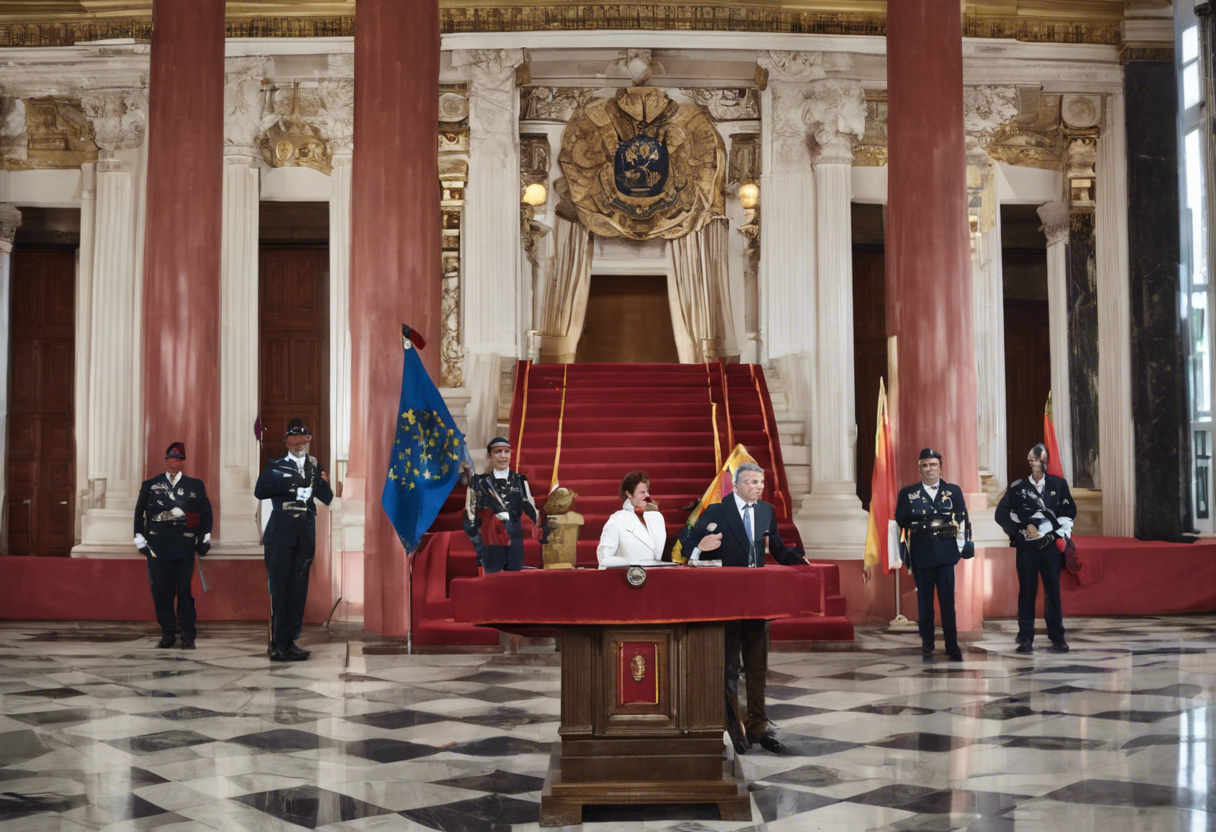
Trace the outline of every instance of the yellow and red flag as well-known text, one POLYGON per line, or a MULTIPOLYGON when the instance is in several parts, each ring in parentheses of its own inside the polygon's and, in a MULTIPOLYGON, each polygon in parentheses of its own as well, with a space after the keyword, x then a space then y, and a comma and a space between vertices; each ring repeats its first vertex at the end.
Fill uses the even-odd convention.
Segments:
POLYGON ((868 568, 881 563, 885 573, 898 568, 901 564, 899 549, 899 529, 894 520, 895 501, 898 491, 895 473, 895 460, 892 446, 885 388, 885 384, 880 380, 875 441, 875 459, 872 477, 872 487, 864 561, 864 565, 868 568))
POLYGON ((1046 473, 1063 478, 1064 474, 1054 425, 1050 390, 1049 392, 1044 411, 1044 443, 1049 453, 1049 461, 1046 473))
MULTIPOLYGON (((738 466, 745 462, 756 462, 743 445, 737 444, 730 455, 704 493, 697 505, 689 515, 686 528, 694 527, 702 512, 710 505, 718 503, 732 492, 734 487, 733 481, 735 472, 738 466)), ((678 539, 672 550, 672 561, 679 563, 687 562, 687 557, 682 554, 682 544, 678 539)))

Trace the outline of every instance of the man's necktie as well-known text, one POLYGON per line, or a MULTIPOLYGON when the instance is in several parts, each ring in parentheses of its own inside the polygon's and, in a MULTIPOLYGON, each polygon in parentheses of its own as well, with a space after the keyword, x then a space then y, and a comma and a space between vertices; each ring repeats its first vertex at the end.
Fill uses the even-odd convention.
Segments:
POLYGON ((752 505, 748 504, 743 507, 743 517, 745 533, 749 542, 749 552, 748 563, 749 567, 755 566, 755 548, 753 528, 751 516, 752 505))

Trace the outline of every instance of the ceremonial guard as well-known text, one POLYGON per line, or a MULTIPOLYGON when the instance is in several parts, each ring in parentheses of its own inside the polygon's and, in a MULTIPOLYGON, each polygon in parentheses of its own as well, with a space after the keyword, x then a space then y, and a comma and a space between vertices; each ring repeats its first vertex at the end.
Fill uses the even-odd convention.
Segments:
POLYGON ((315 554, 317 500, 329 505, 334 496, 327 476, 315 457, 308 454, 311 432, 301 419, 292 419, 288 425, 285 440, 288 452, 285 457, 269 461, 261 473, 255 487, 255 498, 271 503, 262 538, 272 608, 272 635, 268 653, 272 661, 303 661, 311 654, 294 643, 301 633, 307 595, 309 574, 315 554))
POLYGON ((1031 477, 1011 483, 997 506, 995 519, 1009 537, 1016 554, 1016 567, 1019 580, 1017 653, 1033 653, 1035 608, 1038 585, 1041 575, 1044 591, 1044 618, 1051 645, 1049 652, 1064 653, 1069 651, 1062 619, 1060 576, 1065 557, 1064 549, 1071 536, 1077 509, 1066 481, 1062 477, 1046 474, 1050 456, 1045 446, 1039 443, 1028 453, 1031 477))
POLYGON ((974 552, 969 520, 963 494, 959 487, 941 479, 942 454, 932 449, 923 449, 919 456, 920 482, 903 488, 897 498, 895 520, 907 537, 906 561, 913 575, 918 595, 918 626, 922 642, 922 654, 925 659, 931 658, 935 647, 934 596, 936 592, 941 611, 942 627, 947 656, 954 661, 963 661, 958 643, 954 594, 955 578, 954 569, 960 558, 971 558, 974 552))
POLYGON ((191 589, 195 554, 205 556, 210 548, 210 536, 213 520, 211 506, 202 480, 185 476, 182 471, 186 457, 184 443, 174 441, 165 452, 166 472, 142 483, 134 514, 134 545, 146 558, 155 611, 162 633, 157 648, 171 648, 180 627, 182 649, 195 649, 196 613, 191 589))
POLYGON ((487 447, 491 468, 488 473, 473 476, 468 488, 463 529, 473 543, 480 564, 486 573, 522 570, 524 561, 522 517, 525 513, 536 523, 539 516, 527 480, 523 474, 510 470, 512 450, 508 440, 497 436, 487 447))

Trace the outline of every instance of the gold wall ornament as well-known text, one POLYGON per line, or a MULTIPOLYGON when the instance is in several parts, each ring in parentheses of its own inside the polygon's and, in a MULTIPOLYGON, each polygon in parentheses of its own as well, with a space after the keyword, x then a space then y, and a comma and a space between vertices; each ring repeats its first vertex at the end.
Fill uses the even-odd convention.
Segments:
POLYGON ((677 238, 701 228, 711 217, 723 215, 725 204, 723 189, 726 171, 725 143, 707 113, 696 104, 678 104, 661 89, 632 87, 618 91, 613 99, 598 99, 577 110, 564 130, 559 158, 581 224, 597 235, 638 240, 677 238))
POLYGON ((729 185, 755 183, 759 181, 761 174, 761 138, 759 134, 736 134, 731 137, 727 183, 729 185))
POLYGON ((331 151, 321 129, 305 119, 300 110, 300 91, 298 82, 293 84, 291 109, 289 113, 279 116, 258 140, 266 163, 274 167, 308 167, 328 175, 332 169, 331 151))
POLYGON ((630 663, 631 676, 635 682, 640 682, 646 677, 646 663, 643 655, 639 653, 635 653, 630 663))
POLYGON ((58 97, 24 98, 24 119, 25 153, 4 157, 1 165, 7 169, 54 169, 77 168, 84 163, 98 161, 99 149, 94 140, 93 126, 86 116, 80 100, 58 97))

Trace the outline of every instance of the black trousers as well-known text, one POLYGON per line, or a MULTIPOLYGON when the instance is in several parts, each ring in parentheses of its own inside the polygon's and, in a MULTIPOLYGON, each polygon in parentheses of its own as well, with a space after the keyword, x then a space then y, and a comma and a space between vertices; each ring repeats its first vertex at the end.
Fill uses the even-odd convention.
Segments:
POLYGON ((524 564, 524 551, 522 530, 518 531, 508 529, 510 544, 506 546, 491 546, 481 545, 477 547, 480 561, 485 573, 495 573, 503 571, 521 571, 524 564))
POLYGON ((1018 608, 1018 640, 1032 642, 1034 637, 1035 609, 1038 585, 1041 576, 1044 592, 1044 618, 1049 639, 1053 642, 1064 641, 1065 633, 1062 621, 1062 611, 1060 591, 1060 577, 1064 556, 1052 542, 1041 548, 1032 542, 1018 544, 1016 548, 1016 566, 1019 583, 1018 608))
MULTIPOLYGON (((739 718, 743 718, 745 734, 755 743, 766 733, 768 722, 765 701, 769 631, 769 621, 748 619, 725 622, 725 650, 726 654, 725 671, 728 727, 733 728, 739 718), (738 695, 738 681, 741 666, 744 671, 747 701, 746 717, 739 716, 738 695)), ((731 730, 732 741, 736 738, 735 731, 731 730)))
POLYGON ((147 557, 147 564, 151 589, 157 621, 165 635, 175 634, 180 627, 183 638, 193 640, 195 636, 196 612, 191 589, 191 584, 194 568, 194 558, 169 560, 147 557), (173 607, 176 597, 176 615, 173 607))
POLYGON ((315 554, 315 545, 278 546, 264 545, 265 559, 274 625, 272 638, 274 647, 285 651, 300 635, 307 597, 309 574, 315 554))
POLYGON ((958 644, 954 593, 955 587, 955 565, 912 569, 918 597, 918 626, 924 650, 933 651, 935 642, 935 626, 934 595, 936 592, 941 612, 941 620, 944 640, 947 653, 959 652, 958 644))

